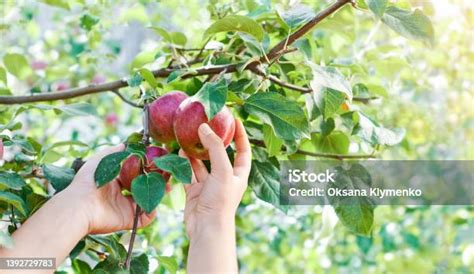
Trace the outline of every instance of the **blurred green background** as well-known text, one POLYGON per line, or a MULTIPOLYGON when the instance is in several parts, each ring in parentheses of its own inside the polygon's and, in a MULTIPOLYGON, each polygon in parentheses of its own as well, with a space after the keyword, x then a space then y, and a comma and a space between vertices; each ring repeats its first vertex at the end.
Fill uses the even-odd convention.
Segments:
MULTIPOLYGON (((379 156, 383 159, 474 160, 474 10, 471 0, 448 1, 404 0, 396 4, 405 7, 419 7, 431 18, 436 34, 435 46, 431 47, 401 37, 385 26, 376 22, 371 14, 348 6, 316 27, 309 35, 320 46, 312 52, 312 61, 319 64, 332 63, 354 71, 361 69, 368 71, 363 80, 380 99, 359 107, 386 126, 406 128, 406 136, 401 144, 386 150, 379 156)), ((376 208, 373 236, 369 238, 352 234, 340 224, 331 207, 301 206, 292 208, 285 214, 261 201, 254 202, 253 194, 248 192, 238 212, 238 255, 241 273, 472 273, 474 266, 474 212, 472 207, 446 206, 380 206, 376 208)), ((118 79, 130 75, 129 65, 138 54, 160 48, 162 39, 146 27, 150 25, 162 27, 169 31, 183 32, 187 38, 186 47, 199 48, 203 43, 203 33, 213 20, 211 14, 239 13, 246 14, 259 6, 268 5, 273 9, 284 10, 300 2, 259 0, 223 1, 178 0, 172 1, 86 1, 47 0, 43 2, 3 0, 0 4, 0 55, 10 52, 18 52, 28 57, 33 76, 24 81, 8 77, 8 91, 0 86, 1 93, 18 95, 47 90, 54 92, 65 88, 118 79)), ((131 133, 141 128, 140 111, 125 104, 113 94, 101 93, 86 98, 96 107, 97 115, 84 117, 59 116, 51 112, 32 110, 22 113, 17 119, 22 122, 24 134, 35 138, 46 146, 62 141, 76 140, 88 145, 54 147, 45 154, 45 162, 67 165, 76 157, 90 155, 99 145, 119 143, 131 133)), ((184 192, 177 184, 159 207, 157 220, 149 227, 140 231, 139 246, 151 255, 175 256, 182 270, 188 246, 182 221, 184 192)), ((7 123, 13 106, 0 106, 0 123, 7 123)), ((318 11, 331 1, 300 1, 318 11)), ((166 66, 165 57, 157 59, 151 68, 166 66)), ((6 150, 5 159, 14 158, 14 151, 6 150)), ((65 262, 61 269, 71 271, 70 262, 65 262)), ((129 88, 122 93, 132 96, 136 90, 129 88)), ((122 243, 127 244, 129 234, 122 236, 122 243)), ((156 269, 157 261, 151 258, 152 266, 156 269)))

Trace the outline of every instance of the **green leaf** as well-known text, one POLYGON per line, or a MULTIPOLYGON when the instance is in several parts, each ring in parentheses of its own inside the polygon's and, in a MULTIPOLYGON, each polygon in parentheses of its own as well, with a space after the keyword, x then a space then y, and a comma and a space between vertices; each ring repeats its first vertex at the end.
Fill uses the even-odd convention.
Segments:
POLYGON ((310 62, 306 63, 311 67, 313 75, 313 79, 310 83, 311 88, 312 88, 314 93, 317 94, 321 92, 324 88, 328 88, 344 93, 346 97, 350 100, 352 100, 352 91, 351 86, 347 80, 345 79, 343 75, 339 73, 336 69, 326 67, 322 67, 310 62))
POLYGON ((280 139, 275 135, 271 126, 265 124, 264 126, 263 124, 263 130, 264 142, 267 149, 267 151, 270 157, 276 156, 280 154, 280 151, 283 144, 283 140, 280 139))
POLYGON ((85 248, 86 246, 86 242, 84 238, 82 241, 81 239, 71 251, 69 254, 70 259, 72 260, 79 256, 85 248))
POLYGON ((20 147, 21 147, 23 153, 30 155, 36 155, 36 151, 33 146, 29 141, 22 138, 15 138, 15 136, 12 140, 14 144, 20 147))
POLYGON ((257 22, 250 18, 245 16, 235 15, 230 15, 219 20, 215 22, 205 31, 204 36, 205 38, 217 33, 221 32, 238 31, 250 34, 254 37, 259 41, 263 41, 262 40, 264 36, 264 31, 262 27, 257 22))
POLYGON ((330 88, 325 88, 322 90, 323 98, 322 96, 322 101, 316 102, 318 106, 322 112, 325 119, 326 119, 332 116, 338 111, 341 105, 345 100, 345 95, 341 92, 334 90, 330 88))
POLYGON ((132 132, 127 138, 125 143, 128 144, 136 143, 140 143, 143 137, 143 135, 141 133, 137 132, 132 132))
POLYGON ((273 205, 281 210, 286 213, 287 211, 287 207, 283 205, 280 205, 280 176, 278 168, 269 162, 259 162, 253 159, 251 170, 249 177, 249 185, 252 189, 258 198, 273 205))
POLYGON ((131 87, 135 87, 139 86, 142 82, 143 81, 143 77, 139 74, 141 73, 136 72, 127 80, 127 84, 131 87))
POLYGON ((356 0, 356 6, 359 8, 363 9, 367 9, 368 7, 365 1, 366 0, 356 0))
POLYGON ((108 183, 117 177, 121 167, 121 163, 131 154, 127 151, 122 151, 110 154, 101 159, 96 169, 94 176, 97 187, 101 187, 108 183))
POLYGON ((147 253, 144 253, 138 256, 134 256, 131 261, 130 266, 130 274, 136 274, 149 273, 149 263, 148 256, 145 254, 147 253))
POLYGON ((7 79, 6 70, 2 67, 0 67, 0 82, 2 82, 6 87, 8 83, 7 84, 7 79))
POLYGON ((358 111, 358 123, 354 129, 354 133, 361 137, 364 140, 374 145, 378 144, 391 146, 395 145, 399 143, 403 140, 405 134, 405 130, 396 128, 392 130, 384 127, 380 125, 362 113, 358 111))
POLYGON ((18 121, 11 120, 7 123, 9 124, 4 125, 0 124, 0 130, 9 129, 7 130, 14 131, 22 128, 22 123, 18 121))
POLYGON ((165 41, 175 45, 184 46, 186 45, 187 39, 185 35, 181 32, 169 32, 164 29, 160 27, 151 27, 151 29, 155 31, 155 33, 162 37, 165 41))
POLYGON ((272 127, 277 137, 286 140, 295 140, 307 137, 309 137, 309 126, 304 112, 298 104, 275 92, 264 92, 254 94, 247 99, 244 105, 244 109, 249 113, 254 115, 272 127))
POLYGON ((4 88, 0 88, 0 96, 9 96, 13 95, 10 89, 4 88))
POLYGON ((132 181, 131 192, 135 202, 146 212, 148 213, 152 212, 161 201, 165 193, 165 187, 166 183, 161 174, 154 172, 148 174, 144 174, 137 177, 132 181))
MULTIPOLYGON (((334 207, 335 211, 343 225, 356 234, 368 236, 370 235, 373 227, 374 211, 375 207, 369 197, 359 196, 329 196, 328 198, 331 205, 334 207)), ((371 186, 372 182, 370 175, 362 165, 358 164, 354 164, 349 167, 336 167, 336 179, 328 185, 329 188, 348 189, 366 189, 371 186)))
POLYGON ((389 6, 386 10, 382 18, 382 22, 401 35, 409 39, 419 40, 427 43, 433 46, 434 42, 434 29, 430 20, 423 12, 418 9, 411 11, 401 9, 393 6, 389 6))
POLYGON ((378 17, 382 17, 386 9, 388 4, 388 0, 367 0, 367 4, 370 10, 378 17))
POLYGON ((145 68, 141 68, 139 71, 140 74, 145 80, 152 88, 156 88, 158 84, 156 80, 156 79, 151 71, 145 68))
POLYGON ((100 19, 96 17, 89 14, 85 14, 80 17, 80 24, 81 28, 86 29, 84 30, 90 31, 94 25, 96 25, 100 20, 100 19))
POLYGON ((75 146, 88 147, 88 145, 82 142, 78 141, 60 141, 55 143, 48 148, 49 149, 60 147, 67 146, 75 146))
POLYGON ((349 149, 350 141, 349 137, 344 133, 340 131, 332 131, 329 135, 325 136, 318 134, 313 135, 311 140, 315 146, 317 151, 328 153, 333 153, 344 154, 348 153, 349 149))
POLYGON ((32 72, 32 71, 26 57, 23 55, 15 53, 10 53, 12 54, 5 54, 3 58, 3 62, 8 72, 20 79, 22 80, 29 76, 32 72))
POLYGON ((358 97, 361 98, 366 98, 371 97, 371 95, 367 86, 361 83, 356 83, 352 88, 353 95, 358 97))
POLYGON ((279 14, 282 19, 290 29, 293 29, 309 21, 313 18, 314 18, 315 14, 312 8, 308 6, 300 4, 295 4, 297 5, 292 5, 291 9, 287 10, 288 11, 279 12, 279 14))
POLYGON ((225 104, 227 97, 227 84, 224 78, 216 82, 209 82, 205 83, 199 91, 194 95, 192 100, 201 102, 204 107, 205 112, 207 116, 208 120, 211 120, 222 108, 225 104))
POLYGON ((53 6, 61 8, 68 10, 70 9, 69 3, 68 0, 43 0, 41 1, 51 6, 53 6))
POLYGON ((180 79, 182 75, 183 75, 187 72, 184 70, 175 70, 168 75, 167 80, 167 84, 174 82, 176 80, 180 79))
POLYGON ((51 184, 56 191, 57 192, 59 192, 66 188, 72 181, 74 177, 75 174, 73 169, 64 167, 59 167, 52 165, 46 164, 42 167, 44 175, 46 178, 51 184))
POLYGON ((0 186, 16 190, 21 190, 22 187, 26 185, 26 184, 22 177, 16 173, 2 172, 0 172, 0 186))
POLYGON ((171 274, 176 274, 176 271, 177 273, 179 267, 175 257, 159 256, 158 255, 157 259, 160 267, 162 267, 166 270, 171 274))
POLYGON ((88 115, 98 116, 97 112, 96 107, 91 104, 87 103, 74 103, 72 104, 65 105, 57 108, 58 109, 69 115, 74 116, 90 116, 88 115))
POLYGON ((43 155, 42 159, 41 157, 41 162, 46 163, 53 163, 64 157, 64 153, 60 153, 54 150, 47 150, 43 155))
POLYGON ((322 136, 326 136, 330 134, 334 129, 335 128, 335 124, 334 119, 330 118, 326 120, 323 120, 321 123, 321 134, 322 136))
POLYGON ((26 204, 24 200, 20 197, 15 194, 8 192, 0 191, 0 201, 2 201, 12 205, 14 207, 22 214, 25 216, 29 215, 28 214, 28 209, 26 204))
POLYGON ((190 163, 188 159, 179 156, 175 154, 168 154, 154 159, 153 161, 157 167, 172 174, 175 179, 181 182, 186 184, 191 183, 192 175, 192 171, 190 163))
POLYGON ((74 273, 87 274, 92 272, 92 270, 90 266, 87 262, 77 259, 73 259, 71 265, 74 272, 74 273))
POLYGON ((146 157, 146 147, 143 143, 139 142, 137 143, 128 143, 126 149, 130 154, 134 154, 138 156, 143 159, 146 157))
MULTIPOLYGON (((88 235, 86 239, 90 238, 104 246, 106 249, 106 251, 111 255, 107 257, 109 258, 113 258, 115 260, 123 261, 126 257, 127 255, 127 251, 124 246, 120 243, 120 239, 118 234, 110 234, 105 236, 101 235, 88 235)), ((97 265, 94 269, 102 268, 97 265)))
POLYGON ((145 52, 140 52, 132 61, 130 66, 132 70, 137 68, 141 68, 145 65, 154 62, 156 58, 156 51, 143 51, 145 52))

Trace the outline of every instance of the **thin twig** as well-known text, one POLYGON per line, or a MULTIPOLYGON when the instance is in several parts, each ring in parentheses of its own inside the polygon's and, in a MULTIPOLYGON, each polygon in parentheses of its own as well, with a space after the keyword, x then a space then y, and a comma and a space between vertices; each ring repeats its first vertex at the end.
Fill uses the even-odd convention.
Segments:
POLYGON ((137 204, 134 216, 134 220, 133 225, 132 232, 128 249, 125 265, 126 270, 129 270, 132 256, 133 247, 136 236, 138 226, 138 222, 141 211, 140 207, 137 204))
POLYGON ((278 54, 269 64, 268 66, 270 67, 271 66, 276 62, 278 62, 281 56, 285 55, 285 54, 293 52, 299 50, 296 48, 287 48, 283 50, 279 53, 278 54))
POLYGON ((204 50, 205 50, 206 45, 208 44, 211 39, 211 37, 209 37, 205 42, 202 47, 201 47, 199 51, 195 57, 194 60, 196 60, 200 59, 202 55, 204 50))
POLYGON ((123 101, 128 104, 136 108, 141 108, 143 107, 129 100, 122 95, 118 90, 115 90, 111 92, 115 93, 122 101, 123 101))

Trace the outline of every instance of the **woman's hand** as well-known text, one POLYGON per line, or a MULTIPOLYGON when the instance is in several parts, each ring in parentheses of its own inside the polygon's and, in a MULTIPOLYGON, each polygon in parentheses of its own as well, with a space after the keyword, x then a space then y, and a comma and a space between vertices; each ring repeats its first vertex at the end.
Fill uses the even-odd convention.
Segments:
MULTIPOLYGON (((236 244, 235 239, 235 213, 246 188, 251 166, 251 148, 244 127, 240 121, 236 119, 236 130, 234 138, 236 150, 236 155, 233 168, 228 157, 222 141, 207 124, 202 124, 199 128, 199 136, 202 144, 209 152, 211 167, 210 174, 201 160, 190 159, 193 170, 193 179, 191 184, 185 186, 186 194, 186 202, 184 216, 187 232, 191 242, 188 257, 188 273, 222 273, 237 272, 236 244)), ((179 152, 184 156, 184 152, 179 152)))
MULTIPOLYGON (((121 195, 119 182, 115 180, 100 188, 95 187, 94 176, 97 165, 104 156, 124 149, 124 145, 118 145, 104 150, 90 158, 78 172, 70 185, 66 189, 54 196, 43 206, 23 223, 19 229, 13 233, 14 246, 12 249, 0 248, 0 257, 47 257, 56 258, 57 266, 61 263, 81 238, 90 233, 107 233, 131 228, 133 221, 136 206, 130 197, 125 197, 121 195)), ((138 225, 143 226, 150 223, 154 214, 149 215, 141 214, 138 225)), ((33 273, 51 273, 51 270, 38 270, 33 273)))
MULTIPOLYGON (((79 170, 70 186, 64 191, 67 195, 71 194, 71 199, 80 199, 81 208, 88 222, 88 233, 92 234, 103 233, 108 233, 132 228, 136 205, 131 197, 124 197, 121 193, 121 187, 117 179, 100 188, 95 185, 94 174, 98 164, 102 158, 112 153, 124 150, 124 144, 107 148, 94 155, 79 170)), ((150 215, 143 212, 140 216, 138 224, 141 227, 148 225, 154 218, 156 212, 154 210, 150 215)))
POLYGON ((203 224, 224 225, 229 222, 233 222, 236 210, 240 202, 247 185, 251 164, 251 152, 249 142, 244 127, 240 121, 236 119, 236 130, 234 138, 237 153, 235 158, 234 167, 231 164, 222 141, 212 130, 207 124, 202 124, 199 128, 199 137, 204 147, 209 151, 212 172, 209 173, 201 160, 191 158, 190 160, 193 170, 193 179, 191 185, 185 185, 186 195, 186 203, 184 217, 188 235, 191 239, 195 232, 203 224))

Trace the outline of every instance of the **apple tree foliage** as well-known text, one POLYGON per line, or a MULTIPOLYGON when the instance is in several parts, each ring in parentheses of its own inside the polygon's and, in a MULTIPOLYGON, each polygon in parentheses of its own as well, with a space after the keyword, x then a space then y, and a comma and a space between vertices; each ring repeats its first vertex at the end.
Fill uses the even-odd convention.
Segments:
MULTIPOLYGON (((271 250, 268 261, 261 262, 269 269, 280 267, 289 271, 301 271, 300 266, 271 265, 271 258, 278 256, 297 261, 317 256, 318 252, 304 255, 303 246, 292 248, 292 238, 314 236, 313 240, 303 242, 312 249, 315 240, 328 241, 338 219, 355 242, 338 244, 331 252, 347 255, 346 244, 356 248, 367 258, 372 258, 375 229, 385 252, 397 249, 399 243, 393 242, 391 226, 376 218, 375 208, 363 203, 341 207, 338 201, 332 201, 334 208, 320 208, 315 212, 295 209, 279 204, 279 160, 328 158, 337 160, 394 157, 389 149, 409 146, 413 137, 397 117, 397 106, 390 103, 395 91, 405 88, 418 89, 416 77, 423 74, 423 66, 413 67, 399 49, 409 43, 420 51, 429 50, 436 46, 435 29, 425 11, 431 12, 428 3, 419 8, 418 1, 361 0, 351 1, 305 1, 291 5, 285 1, 248 0, 231 2, 210 0, 205 7, 198 0, 181 4, 144 0, 117 4, 112 1, 81 1, 46 0, 14 7, 3 3, 5 11, 16 10, 15 24, 0 24, 0 31, 8 33, 19 31, 21 35, 2 42, 0 73, 0 155, 5 154, 0 170, 0 214, 9 221, 8 230, 0 232, 0 245, 11 245, 10 234, 53 195, 67 187, 74 177, 76 159, 87 159, 99 146, 121 142, 128 143, 127 150, 107 156, 98 166, 95 178, 98 188, 118 176, 121 163, 132 154, 143 157, 142 128, 143 105, 171 90, 181 90, 203 103, 207 117, 212 117, 226 104, 243 123, 252 143, 253 158, 248 190, 239 208, 237 219, 239 242, 249 244, 239 251, 239 259, 248 261, 248 252, 262 248, 251 240, 267 241, 271 250), (258 221, 271 237, 255 230, 246 242, 243 238, 258 221), (289 218, 304 225, 298 229, 269 217, 289 218), (169 17, 182 15, 178 24, 168 21, 169 17), (322 226, 312 216, 321 212, 322 226)), ((188 244, 179 221, 184 195, 178 184, 191 182, 190 164, 174 152, 155 161, 155 165, 173 175, 173 190, 166 195, 163 177, 156 173, 143 174, 132 182, 131 194, 144 211, 151 211, 161 203, 156 223, 138 232, 143 248, 134 252, 130 273, 153 271, 172 273, 184 268, 188 244), (172 234, 167 238, 157 239, 164 234, 172 234)), ((109 235, 89 235, 71 251, 68 267, 79 273, 107 273, 120 271, 126 256, 126 232, 109 235)), ((403 231, 403 241, 414 248, 420 248, 419 237, 403 231)), ((250 260, 243 270, 262 271, 261 265, 250 260)), ((431 57, 430 62, 441 65, 443 56, 431 57)), ((308 262, 309 269, 320 270, 319 266, 308 262)), ((409 58, 421 59, 426 57, 418 53, 409 58)), ((396 216, 392 212, 382 209, 383 214, 396 216)))

